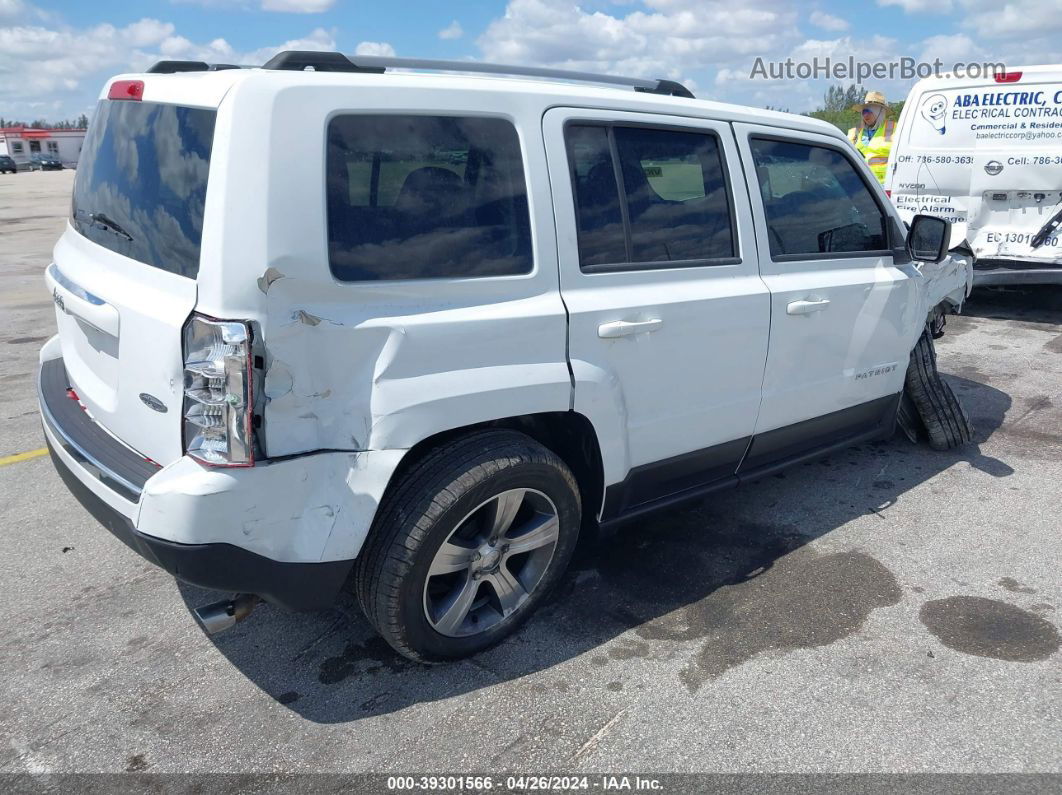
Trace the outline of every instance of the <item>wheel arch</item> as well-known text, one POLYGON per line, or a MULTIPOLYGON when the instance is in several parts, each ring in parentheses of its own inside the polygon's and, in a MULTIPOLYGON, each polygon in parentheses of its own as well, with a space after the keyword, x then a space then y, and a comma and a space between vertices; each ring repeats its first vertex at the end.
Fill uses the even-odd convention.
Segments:
POLYGON ((560 457, 572 472, 579 487, 583 511, 583 528, 595 527, 603 505, 604 493, 604 467, 598 435, 590 419, 576 411, 554 411, 507 417, 445 430, 425 438, 410 448, 392 474, 387 488, 390 490, 403 474, 430 451, 442 444, 477 431, 491 429, 507 429, 520 432, 533 439, 560 457))

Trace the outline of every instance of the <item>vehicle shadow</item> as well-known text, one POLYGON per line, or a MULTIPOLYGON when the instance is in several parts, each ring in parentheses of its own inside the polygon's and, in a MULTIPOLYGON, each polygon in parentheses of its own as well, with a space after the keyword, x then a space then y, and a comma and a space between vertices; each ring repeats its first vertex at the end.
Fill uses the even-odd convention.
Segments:
MULTIPOLYGON (((681 675, 683 685, 691 690, 767 649, 818 647, 855 632, 874 608, 898 603, 903 593, 892 574, 869 555, 840 546, 808 544, 854 520, 882 521, 882 531, 896 533, 899 544, 918 539, 912 523, 890 524, 889 515, 908 491, 962 461, 1000 479, 1014 473, 1010 466, 981 452, 980 447, 1003 423, 1012 400, 1006 393, 974 381, 948 376, 975 423, 975 443, 954 451, 938 452, 908 442, 901 434, 886 442, 861 445, 738 489, 713 495, 702 503, 633 524, 581 555, 549 601, 514 638, 470 660, 442 666, 420 666, 397 655, 372 631, 350 596, 328 612, 293 616, 265 604, 243 623, 210 639, 235 668, 269 695, 307 719, 322 723, 339 723, 400 710, 412 704, 453 697, 551 668, 586 653, 595 667, 634 657, 667 656, 674 642, 706 639, 681 675)), ((216 599, 218 594, 181 584, 181 594, 190 608, 216 599)), ((607 674, 622 681, 623 665, 607 674)))
POLYGON ((963 307, 962 315, 990 319, 1015 320, 1036 323, 1047 323, 1058 324, 1062 318, 1062 285, 1026 285, 1017 287, 999 288, 984 287, 975 289, 963 307))

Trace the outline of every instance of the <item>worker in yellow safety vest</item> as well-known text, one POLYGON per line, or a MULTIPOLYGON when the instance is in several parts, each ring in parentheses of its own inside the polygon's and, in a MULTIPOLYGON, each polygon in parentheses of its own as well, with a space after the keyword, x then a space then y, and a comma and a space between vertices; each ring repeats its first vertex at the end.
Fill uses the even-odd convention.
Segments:
POLYGON ((885 97, 881 92, 871 91, 866 94, 861 110, 861 124, 849 130, 848 137, 850 141, 862 155, 873 173, 880 183, 884 184, 891 150, 895 125, 893 121, 886 118, 888 108, 885 97))

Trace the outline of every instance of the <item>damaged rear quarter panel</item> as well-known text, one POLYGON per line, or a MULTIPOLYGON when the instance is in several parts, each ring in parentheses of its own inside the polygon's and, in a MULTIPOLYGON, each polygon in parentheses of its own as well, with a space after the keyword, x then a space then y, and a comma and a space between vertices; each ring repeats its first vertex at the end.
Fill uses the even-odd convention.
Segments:
POLYGON ((565 319, 557 294, 539 294, 507 301, 500 294, 483 303, 468 294, 444 300, 450 286, 329 285, 326 289, 292 278, 276 278, 268 285, 264 424, 267 454, 286 455, 322 449, 357 450, 404 449, 440 431, 502 417, 569 408, 570 380, 564 358, 565 319), (433 300, 422 294, 426 288, 440 295, 433 300))

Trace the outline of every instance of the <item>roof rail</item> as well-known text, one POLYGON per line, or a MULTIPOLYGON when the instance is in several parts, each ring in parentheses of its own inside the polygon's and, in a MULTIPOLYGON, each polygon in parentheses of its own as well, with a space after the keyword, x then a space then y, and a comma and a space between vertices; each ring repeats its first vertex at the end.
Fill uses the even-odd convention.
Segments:
POLYGON ((636 78, 536 67, 497 64, 474 61, 460 61, 356 55, 352 58, 338 52, 288 51, 276 55, 262 67, 266 69, 293 70, 300 71, 311 67, 316 71, 332 71, 374 73, 382 73, 389 68, 533 77, 634 87, 635 91, 691 98, 695 96, 684 86, 672 80, 636 78))

